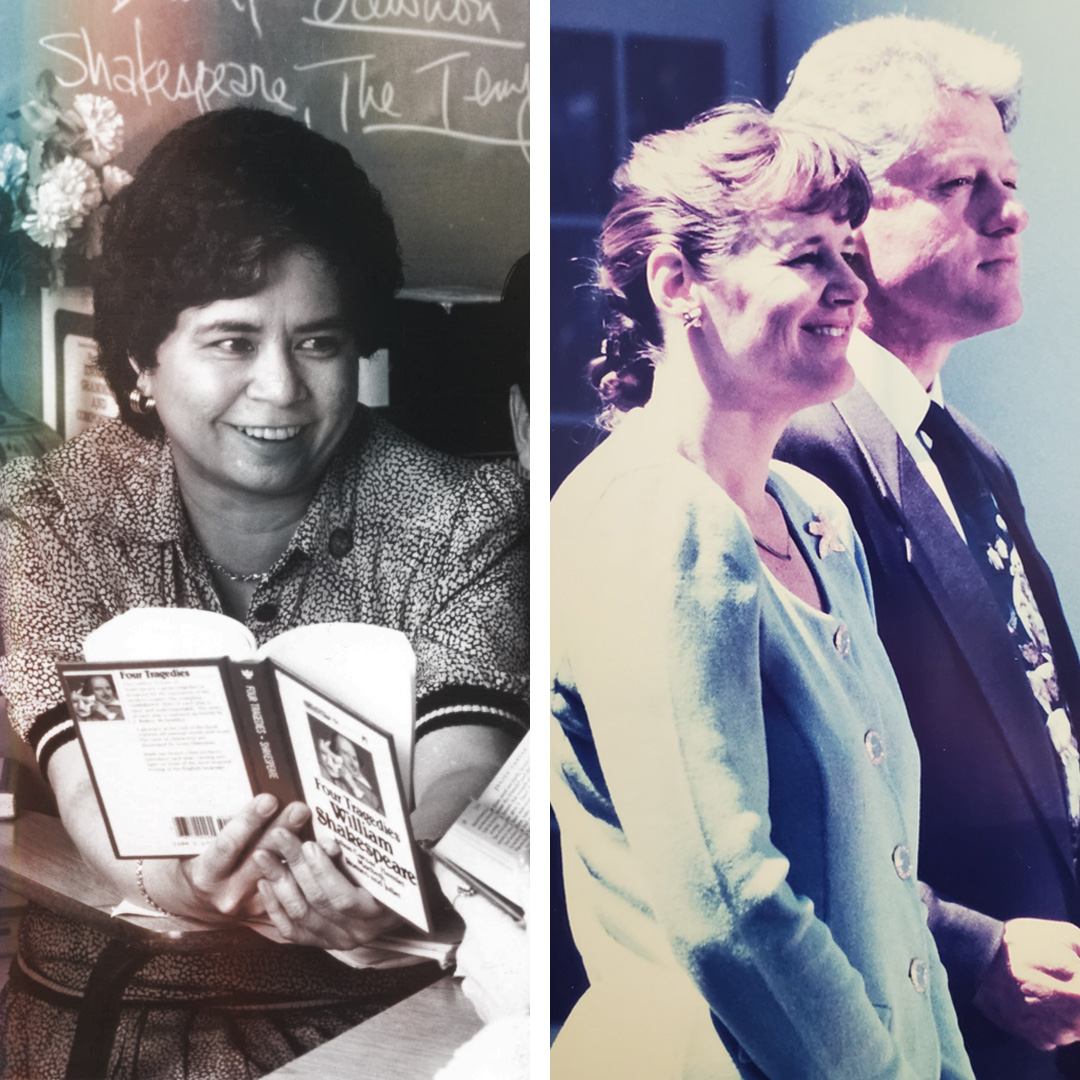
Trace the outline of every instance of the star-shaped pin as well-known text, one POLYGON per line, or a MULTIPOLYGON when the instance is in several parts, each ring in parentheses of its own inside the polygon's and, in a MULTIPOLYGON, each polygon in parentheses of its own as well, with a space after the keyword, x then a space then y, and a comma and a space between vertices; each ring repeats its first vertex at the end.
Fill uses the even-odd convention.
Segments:
POLYGON ((837 526, 833 522, 829 521, 823 512, 818 512, 813 520, 808 523, 806 527, 808 532, 818 538, 818 557, 823 560, 827 557, 830 552, 842 553, 846 550, 845 546, 839 538, 837 526))

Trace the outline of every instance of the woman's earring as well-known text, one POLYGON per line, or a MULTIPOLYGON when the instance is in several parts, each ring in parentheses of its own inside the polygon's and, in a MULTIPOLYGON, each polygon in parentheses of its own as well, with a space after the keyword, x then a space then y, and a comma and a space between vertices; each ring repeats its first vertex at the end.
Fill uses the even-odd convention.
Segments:
POLYGON ((686 309, 682 314, 682 319, 684 326, 688 329, 701 329, 703 312, 701 306, 696 306, 686 309))
POLYGON ((133 412, 139 415, 148 415, 154 410, 156 403, 153 397, 142 394, 136 386, 129 393, 129 403, 133 412))

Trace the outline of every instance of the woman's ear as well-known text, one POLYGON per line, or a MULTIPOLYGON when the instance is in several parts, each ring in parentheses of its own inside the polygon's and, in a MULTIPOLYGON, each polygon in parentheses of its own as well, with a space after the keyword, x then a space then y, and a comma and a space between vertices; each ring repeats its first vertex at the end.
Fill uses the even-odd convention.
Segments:
POLYGON ((146 369, 140 368, 134 357, 128 352, 127 358, 130 365, 136 376, 136 387, 139 392, 146 396, 153 396, 150 392, 149 375, 146 369))
POLYGON ((665 316, 682 320, 686 311, 697 306, 697 279, 685 257, 676 247, 659 247, 650 253, 646 267, 646 278, 651 297, 661 318, 665 316))
POLYGON ((529 454, 530 440, 530 422, 529 407, 525 400, 521 387, 516 383, 510 387, 509 398, 509 410, 514 442, 517 451, 519 463, 526 474, 529 474, 530 460, 529 454))

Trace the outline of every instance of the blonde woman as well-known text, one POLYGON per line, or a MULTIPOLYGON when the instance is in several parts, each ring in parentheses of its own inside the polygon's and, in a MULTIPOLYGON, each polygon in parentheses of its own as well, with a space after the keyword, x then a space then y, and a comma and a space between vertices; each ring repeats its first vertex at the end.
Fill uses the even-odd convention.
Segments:
POLYGON ((776 441, 794 411, 841 395, 854 379, 845 353, 866 289, 847 264, 871 195, 854 153, 840 137, 777 121, 755 106, 728 106, 686 127, 642 140, 616 175, 617 200, 600 238, 599 285, 611 307, 604 351, 591 372, 614 431, 557 492, 552 511, 554 802, 562 829, 569 913, 591 983, 553 1047, 552 1076, 897 1079, 971 1077, 916 879, 919 761, 898 688, 875 630, 863 551, 842 505, 820 481, 770 460, 776 441))

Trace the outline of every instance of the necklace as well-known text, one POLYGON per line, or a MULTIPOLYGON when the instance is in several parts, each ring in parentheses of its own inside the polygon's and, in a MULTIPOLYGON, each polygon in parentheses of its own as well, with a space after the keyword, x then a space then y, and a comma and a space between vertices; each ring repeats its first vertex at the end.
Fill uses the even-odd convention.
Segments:
POLYGON ((755 535, 753 538, 756 545, 761 549, 778 559, 785 561, 790 561, 792 557, 790 536, 788 536, 787 550, 784 552, 779 551, 761 540, 755 535))
POLYGON ((207 562, 213 570, 219 573, 226 578, 236 583, 249 584, 253 583, 262 584, 268 579, 269 572, 262 572, 246 574, 241 574, 231 571, 204 553, 207 562))

